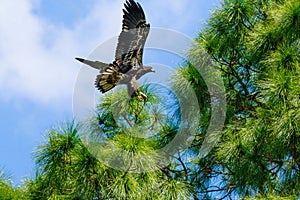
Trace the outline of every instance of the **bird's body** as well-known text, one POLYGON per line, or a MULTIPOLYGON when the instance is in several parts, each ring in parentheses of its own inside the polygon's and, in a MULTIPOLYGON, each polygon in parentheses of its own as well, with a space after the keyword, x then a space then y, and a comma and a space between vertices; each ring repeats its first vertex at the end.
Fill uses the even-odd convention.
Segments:
POLYGON ((100 73, 97 77, 95 83, 96 88, 100 90, 103 93, 107 92, 119 84, 126 84, 128 89, 128 93, 130 97, 135 95, 137 91, 142 98, 146 98, 146 95, 142 93, 139 89, 136 81, 146 73, 155 71, 149 66, 144 66, 142 61, 144 45, 150 29, 150 25, 146 23, 144 11, 143 10, 139 3, 134 2, 134 0, 127 0, 124 6, 123 13, 122 30, 120 34, 118 39, 118 43, 115 54, 115 60, 110 64, 103 63, 99 61, 92 61, 80 58, 75 58, 78 60, 92 67, 100 70, 100 73))

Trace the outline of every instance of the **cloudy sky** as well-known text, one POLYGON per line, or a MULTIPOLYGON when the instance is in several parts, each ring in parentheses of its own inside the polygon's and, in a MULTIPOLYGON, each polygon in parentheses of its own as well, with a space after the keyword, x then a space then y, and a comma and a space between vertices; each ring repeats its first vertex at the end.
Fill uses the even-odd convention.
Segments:
MULTIPOLYGON (((99 45, 114 36, 118 35, 121 29, 122 9, 124 0, 7 0, 1 0, 0 15, 0 119, 0 168, 12 175, 13 180, 17 184, 24 178, 34 176, 34 165, 32 152, 36 151, 35 147, 43 141, 46 130, 62 122, 72 121, 73 117, 72 102, 72 97, 77 76, 83 66, 73 58, 78 56, 87 57, 99 45)), ((147 19, 153 27, 165 28, 179 32, 193 38, 197 36, 197 32, 204 26, 210 12, 217 7, 219 0, 139 0, 145 11, 147 19)))

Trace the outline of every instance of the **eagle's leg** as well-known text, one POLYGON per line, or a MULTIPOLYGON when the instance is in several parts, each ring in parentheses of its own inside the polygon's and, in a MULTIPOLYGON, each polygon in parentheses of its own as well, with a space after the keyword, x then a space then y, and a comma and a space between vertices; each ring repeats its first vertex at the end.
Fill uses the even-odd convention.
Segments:
POLYGON ((130 98, 137 97, 138 100, 144 100, 142 101, 146 102, 147 96, 147 95, 142 92, 141 91, 139 88, 135 77, 131 77, 133 78, 131 79, 130 84, 128 88, 129 95, 132 97, 130 98))

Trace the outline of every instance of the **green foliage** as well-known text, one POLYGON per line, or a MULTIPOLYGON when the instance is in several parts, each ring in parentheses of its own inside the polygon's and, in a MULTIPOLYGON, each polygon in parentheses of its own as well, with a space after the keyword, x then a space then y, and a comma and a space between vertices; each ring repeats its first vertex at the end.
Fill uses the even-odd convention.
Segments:
POLYGON ((27 195, 26 190, 25 188, 17 187, 16 188, 12 186, 12 182, 10 176, 2 170, 0 172, 0 199, 7 200, 17 200, 22 199, 26 200, 30 198, 27 195))
POLYGON ((102 96, 94 116, 86 121, 77 124, 73 122, 48 131, 44 142, 39 146, 34 154, 37 172, 35 178, 26 180, 22 188, 13 188, 8 178, 0 175, 0 199, 160 199, 298 199, 300 194, 300 68, 300 0, 224 0, 219 10, 214 11, 205 28, 200 32, 188 54, 187 61, 180 66, 172 79, 173 93, 169 93, 157 87, 146 85, 141 88, 148 97, 145 102, 135 98, 129 100, 126 90, 120 89, 102 96), (226 122, 220 138, 213 134, 206 141, 214 106, 219 109, 220 113, 225 113, 225 109, 221 105, 222 98, 217 94, 223 87, 216 81, 218 76, 222 76, 226 90, 226 122), (174 141, 181 130, 187 134, 173 151, 166 150, 163 155, 156 152, 174 141), (216 141, 217 145, 205 157, 201 157, 202 143, 216 141), (190 139, 194 139, 186 150, 182 144, 187 143, 190 139))
POLYGON ((167 167, 160 162, 160 158, 155 152, 167 136, 174 134, 172 124, 167 123, 167 115, 160 112, 165 108, 157 96, 151 94, 151 88, 147 85, 142 91, 148 95, 147 101, 142 101, 134 98, 129 101, 126 97, 126 91, 122 90, 107 94, 101 99, 95 116, 77 125, 73 122, 48 131, 45 142, 39 146, 34 154, 37 166, 37 173, 34 180, 29 180, 23 185, 31 199, 154 199, 189 199, 192 194, 189 185, 182 180, 173 180, 167 167))
MULTIPOLYGON (((277 196, 298 196, 300 191, 299 184, 299 154, 300 112, 299 107, 300 97, 299 82, 300 84, 299 52, 300 30, 299 26, 300 2, 295 0, 275 1, 228 0, 223 3, 221 9, 214 12, 205 29, 199 33, 199 37, 196 41, 197 45, 192 50, 190 56, 192 60, 201 61, 202 54, 198 53, 203 48, 209 53, 215 66, 222 74, 227 92, 227 117, 224 131, 218 145, 206 159, 193 159, 191 165, 196 172, 191 173, 191 178, 198 179, 202 184, 192 184, 205 198, 209 196, 234 197, 240 196, 263 197, 269 196, 271 200, 277 196)), ((184 71, 179 71, 182 77, 196 76, 188 80, 195 80, 200 79, 199 75, 190 71, 188 76, 186 74, 190 66, 186 65, 184 71)), ((191 150, 197 153, 197 146, 201 147, 201 139, 191 150)))

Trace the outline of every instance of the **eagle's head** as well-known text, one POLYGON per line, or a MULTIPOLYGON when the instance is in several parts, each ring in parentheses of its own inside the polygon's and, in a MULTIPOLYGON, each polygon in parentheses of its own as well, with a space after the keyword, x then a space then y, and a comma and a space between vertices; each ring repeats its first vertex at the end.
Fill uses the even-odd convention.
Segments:
POLYGON ((143 66, 143 67, 140 73, 141 73, 141 77, 142 76, 147 73, 151 72, 155 72, 155 70, 150 66, 143 66))
POLYGON ((155 72, 155 70, 150 66, 144 66, 139 70, 137 71, 136 76, 136 80, 137 80, 145 74, 151 72, 155 72))
POLYGON ((145 73, 151 72, 155 72, 155 70, 150 66, 143 66, 145 73))

